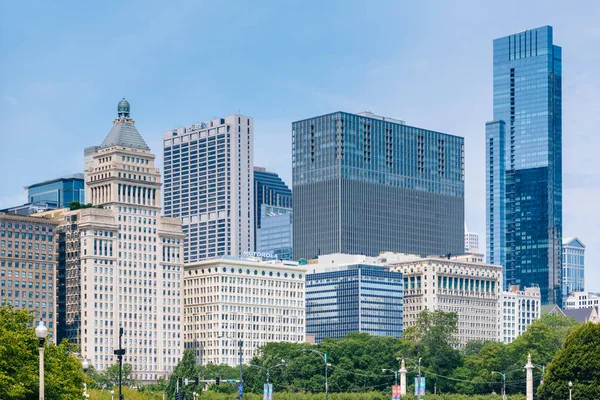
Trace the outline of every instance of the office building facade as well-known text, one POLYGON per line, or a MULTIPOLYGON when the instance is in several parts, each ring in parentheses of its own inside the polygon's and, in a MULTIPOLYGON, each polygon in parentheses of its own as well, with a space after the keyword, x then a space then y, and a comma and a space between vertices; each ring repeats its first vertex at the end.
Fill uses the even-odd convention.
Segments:
MULTIPOLYGON (((403 277, 401 273, 389 271, 382 266, 362 264, 339 266, 333 271, 311 273, 306 276, 306 333, 314 336, 315 342, 319 343, 326 338, 342 338, 352 332, 362 332, 377 336, 401 337, 403 330, 403 277)), ((316 266, 308 264, 309 270, 316 266)))
POLYGON ((56 289, 56 230, 57 224, 49 219, 26 216, 5 214, 0 213, 0 303, 6 303, 18 309, 32 311, 36 326, 39 321, 43 321, 49 332, 49 339, 56 344, 56 305, 55 301, 56 289))
POLYGON ((239 365, 239 342, 242 342, 243 363, 247 364, 257 353, 259 348, 270 342, 289 342, 300 343, 305 341, 305 269, 296 262, 284 261, 263 261, 258 258, 243 259, 230 256, 224 256, 185 265, 184 284, 184 328, 185 348, 194 350, 197 365, 218 364, 239 365))
POLYGON ((84 173, 79 173, 71 175, 62 177, 30 185, 25 187, 27 191, 28 202, 33 204, 42 203, 47 203, 51 202, 56 204, 55 208, 69 207, 69 203, 74 202, 85 203, 84 173))
POLYGON ((487 262, 505 266, 504 289, 514 284, 523 287, 536 285, 540 287, 542 304, 560 304, 562 299, 561 288, 562 192, 562 65, 561 48, 553 44, 553 27, 546 26, 494 40, 494 75, 493 121, 486 123, 486 184, 487 262))
MULTIPOLYGON (((262 225, 262 206, 263 204, 280 208, 286 208, 291 210, 292 206, 292 192, 282 179, 276 173, 267 171, 262 167, 254 166, 254 207, 255 229, 255 236, 262 225)), ((255 245, 258 252, 258 238, 255 245)))
POLYGON ((455 312, 458 317, 457 347, 462 348, 467 342, 475 340, 486 341, 498 341, 500 326, 500 301, 502 289, 502 267, 483 263, 479 255, 462 255, 449 258, 430 257, 403 262, 395 262, 387 264, 391 271, 402 272, 404 279, 404 325, 408 328, 416 325, 419 313, 424 310, 435 311, 455 312))
POLYGON ((337 112, 292 123, 293 144, 293 240, 294 258, 314 258, 321 254, 344 253, 374 256, 383 251, 396 251, 417 254, 459 254, 464 252, 464 138, 409 126, 400 121, 377 116, 369 113, 357 114, 337 112))
POLYGON ((512 285, 509 290, 502 293, 502 318, 500 336, 501 340, 506 344, 513 342, 519 336, 525 332, 528 326, 541 316, 541 299, 539 287, 529 287, 522 290, 516 285, 512 285))
POLYGON ((292 252, 292 209, 272 206, 262 203, 260 215, 262 226, 257 229, 256 244, 256 251, 259 253, 266 253, 271 254, 282 260, 291 260, 293 255, 292 252))
POLYGON ((465 230, 465 247, 464 252, 467 253, 480 253, 479 237, 478 233, 469 232, 465 230))
POLYGON ((569 297, 565 300, 564 305, 564 309, 578 309, 594 307, 600 315, 600 293, 591 293, 580 291, 582 292, 574 292, 570 293, 569 297))
POLYGON ((243 252, 253 251, 255 247, 254 230, 253 118, 240 115, 230 116, 168 131, 163 134, 164 156, 164 214, 168 217, 179 218, 182 222, 186 238, 184 249, 184 259, 186 263, 226 255, 242 256, 243 252))
POLYGON ((137 130, 131 117, 129 103, 123 99, 118 105, 118 114, 109 133, 101 145, 86 150, 86 199, 96 207, 71 211, 67 209, 44 212, 60 224, 58 253, 59 265, 59 333, 80 346, 81 355, 90 360, 96 370, 103 371, 118 361, 113 351, 119 347, 119 327, 123 327, 123 348, 127 351, 122 361, 132 365, 132 378, 141 382, 151 382, 170 375, 181 358, 183 351, 182 325, 183 237, 180 220, 161 217, 160 197, 161 183, 159 170, 154 167, 155 157, 137 130))
POLYGON ((585 260, 585 246, 582 241, 575 237, 576 238, 563 238, 562 245, 562 284, 563 298, 565 298, 574 292, 584 292, 585 260))

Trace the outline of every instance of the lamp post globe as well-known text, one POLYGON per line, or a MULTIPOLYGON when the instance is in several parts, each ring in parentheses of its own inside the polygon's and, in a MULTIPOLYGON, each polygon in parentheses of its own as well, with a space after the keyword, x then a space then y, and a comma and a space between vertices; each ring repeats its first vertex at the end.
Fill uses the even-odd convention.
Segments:
POLYGON ((88 360, 84 358, 82 362, 82 367, 84 372, 87 372, 89 370, 90 364, 88 360))
POLYGON ((43 321, 39 321, 39 323, 35 330, 36 335, 39 340, 40 338, 41 344, 45 340, 48 335, 48 330, 45 325, 43 321))

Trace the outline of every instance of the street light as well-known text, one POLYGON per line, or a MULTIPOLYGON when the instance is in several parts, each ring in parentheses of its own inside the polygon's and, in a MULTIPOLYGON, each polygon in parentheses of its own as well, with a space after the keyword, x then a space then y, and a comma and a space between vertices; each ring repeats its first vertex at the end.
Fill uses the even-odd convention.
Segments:
POLYGON ((112 390, 110 391, 111 395, 111 400, 114 400, 114 390, 112 390))
POLYGON ((570 381, 568 382, 569 390, 569 400, 572 400, 572 388, 573 384, 572 381, 570 381))
POLYGON ((328 362, 328 353, 326 352, 323 353, 313 349, 303 349, 302 352, 309 352, 314 353, 318 355, 322 358, 324 362, 325 372, 325 388, 326 400, 328 400, 328 367, 332 366, 328 362))
POLYGON ((270 370, 278 367, 287 366, 287 362, 283 359, 281 359, 281 363, 276 365, 275 366, 266 368, 258 365, 250 364, 249 365, 250 367, 254 367, 259 368, 265 371, 266 373, 266 383, 269 383, 270 374, 270 370))
POLYGON ((418 358, 418 363, 413 360, 414 359, 398 357, 395 359, 398 361, 403 360, 407 360, 412 362, 418 369, 418 379, 417 381, 418 385, 417 390, 417 394, 418 400, 421 400, 420 383, 421 385, 421 362, 422 358, 418 358))
POLYGON ((44 400, 45 396, 44 395, 44 343, 48 334, 48 330, 41 320, 35 330, 36 335, 39 340, 39 399, 44 400))
POLYGON ((491 374, 497 374, 501 376, 502 376, 503 380, 503 400, 506 400, 506 373, 496 372, 497 371, 492 371, 491 374))
MULTIPOLYGON (((239 361, 240 377, 239 382, 240 380, 240 385, 242 385, 242 392, 239 396, 239 399, 242 400, 243 398, 243 345, 243 341, 239 340, 238 342, 239 350, 239 361)), ((232 341, 235 346, 235 340, 229 336, 227 335, 221 335, 217 337, 220 338, 224 338, 232 341)))
MULTIPOLYGON (((82 368, 85 374, 89 370, 90 364, 90 363, 85 357, 82 361, 82 368)), ((83 395, 85 398, 89 398, 90 397, 88 393, 87 392, 87 386, 86 382, 83 382, 84 392, 83 390, 83 395)))
POLYGON ((399 371, 392 370, 388 369, 382 369, 382 372, 386 372, 386 371, 394 373, 395 379, 395 385, 398 385, 398 375, 399 371))

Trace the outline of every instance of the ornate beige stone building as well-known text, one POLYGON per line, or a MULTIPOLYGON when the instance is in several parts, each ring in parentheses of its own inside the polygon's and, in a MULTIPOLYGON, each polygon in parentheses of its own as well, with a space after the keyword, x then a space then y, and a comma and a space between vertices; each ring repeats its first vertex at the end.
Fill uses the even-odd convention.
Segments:
POLYGON ((132 364, 134 379, 141 381, 153 381, 162 376, 168 376, 181 358, 183 350, 182 326, 183 260, 182 252, 184 236, 179 219, 160 217, 160 172, 154 166, 155 157, 137 130, 129 112, 129 103, 123 99, 118 106, 118 116, 113 122, 113 127, 101 145, 87 148, 85 152, 85 174, 86 198, 96 207, 72 211, 62 210, 51 214, 60 222, 59 277, 66 290, 59 297, 59 329, 63 336, 81 345, 81 354, 91 360, 96 369, 102 371, 117 361, 114 351, 119 344, 119 327, 123 327, 123 347, 126 351, 123 362, 132 364))

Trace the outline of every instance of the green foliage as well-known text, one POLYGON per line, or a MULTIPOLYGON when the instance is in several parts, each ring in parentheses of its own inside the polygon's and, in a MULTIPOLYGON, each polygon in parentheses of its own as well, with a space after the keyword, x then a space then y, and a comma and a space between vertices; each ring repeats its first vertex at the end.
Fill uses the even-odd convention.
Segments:
MULTIPOLYGON (((127 388, 128 387, 123 387, 123 395, 126 400, 162 400, 163 396, 162 392, 149 392, 127 388)), ((90 396, 88 400, 112 400, 110 392, 111 388, 104 390, 92 389, 87 391, 90 396)), ((114 390, 114 400, 118 400, 118 386, 111 389, 114 390)))
POLYGON ((544 384, 539 387, 537 392, 540 400, 561 400, 569 397, 568 382, 573 381, 573 400, 600 399, 600 324, 587 323, 580 326, 569 335, 564 346, 556 355, 548 367, 544 380, 544 384))
MULTIPOLYGON (((33 318, 27 311, 15 309, 7 305, 1 305, 0 310, 0 399, 26 400, 38 398, 39 388, 39 343, 32 326, 33 318)), ((45 346, 44 369, 45 396, 46 400, 81 400, 83 391, 83 383, 86 379, 81 366, 81 362, 75 355, 76 347, 64 341, 57 346, 47 342, 45 346)))
POLYGON ((100 205, 94 207, 91 203, 85 204, 83 204, 78 201, 74 201, 69 203, 69 208, 71 211, 76 210, 90 208, 98 208, 103 209, 103 207, 104 206, 100 205))

